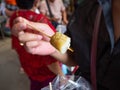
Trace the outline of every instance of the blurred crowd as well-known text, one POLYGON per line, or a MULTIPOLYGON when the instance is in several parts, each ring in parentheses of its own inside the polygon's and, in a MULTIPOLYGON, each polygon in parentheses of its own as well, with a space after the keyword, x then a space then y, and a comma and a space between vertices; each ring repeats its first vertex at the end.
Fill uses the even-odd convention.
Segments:
MULTIPOLYGON (((60 32, 65 33, 67 29, 66 30, 67 26, 67 25, 69 21, 69 19, 72 14, 77 7, 78 3, 82 0, 32 0, 34 1, 34 4, 32 8, 31 8, 30 4, 31 6, 33 2, 31 0, 29 4, 28 2, 28 5, 20 4, 24 2, 25 1, 19 0, 21 1, 13 0, 0 0, 0 25, 1 23, 0 28, 0 36, 2 37, 3 33, 6 36, 11 38, 12 35, 11 34, 10 21, 11 23, 10 19, 16 19, 14 18, 20 16, 21 16, 25 17, 31 20, 33 20, 29 18, 31 18, 28 14, 30 13, 31 15, 31 12, 26 12, 27 13, 23 12, 29 10, 36 13, 36 15, 38 14, 42 14, 46 16, 51 22, 51 23, 57 31, 62 31, 60 32), (13 18, 13 17, 15 14, 16 16, 13 18), (49 1, 49 3, 47 2, 49 1), (24 16, 25 15, 27 16, 24 16)), ((74 72, 74 67, 69 67, 63 64, 61 64, 61 68, 62 72, 66 75, 71 75, 72 73, 73 70, 74 72)), ((24 73, 24 68, 25 70, 28 74, 29 77, 29 74, 26 68, 21 67, 20 70, 20 72, 24 73)), ((33 77, 32 75, 30 78, 32 84, 33 83, 35 82, 33 78, 31 80, 31 77, 33 77)), ((33 89, 35 85, 31 85, 31 90, 32 90, 32 87, 33 89)), ((50 70, 51 68, 49 64, 50 70)), ((32 68, 31 71, 29 72, 32 72, 32 68)), ((61 73, 56 72, 59 74, 61 73)), ((26 56, 28 55, 29 56, 27 53, 26 56)), ((33 16, 34 17, 35 13, 33 16)), ((36 57, 35 55, 35 57, 34 60, 36 57)), ((43 71, 45 68, 44 66, 44 68, 43 71)), ((33 72, 35 71, 34 69, 33 72)), ((13 20, 12 21, 13 23, 13 20)), ((31 58, 31 55, 30 56, 31 58)))
MULTIPOLYGON (((4 30, 3 31, 6 36, 10 36, 11 34, 10 30, 8 29, 10 29, 9 26, 9 18, 13 13, 15 11, 19 9, 17 6, 16 1, 14 0, 0 0, 0 17, 4 18, 4 20, 0 23, 4 23, 4 30)), ((67 20, 64 20, 64 15, 63 13, 62 20, 66 22, 63 23, 66 24, 67 24, 69 20, 70 17, 74 11, 77 7, 77 3, 78 4, 83 0, 62 0, 63 4, 64 4, 65 12, 67 16, 65 16, 65 19, 67 20)), ((36 13, 41 13, 39 12, 44 13, 45 9, 44 4, 43 6, 43 2, 46 0, 37 0, 37 1, 34 8, 36 13)), ((59 21, 61 24, 60 20, 59 21)), ((55 18, 54 19, 55 21, 55 18)), ((57 18, 56 19, 57 21, 57 18)))

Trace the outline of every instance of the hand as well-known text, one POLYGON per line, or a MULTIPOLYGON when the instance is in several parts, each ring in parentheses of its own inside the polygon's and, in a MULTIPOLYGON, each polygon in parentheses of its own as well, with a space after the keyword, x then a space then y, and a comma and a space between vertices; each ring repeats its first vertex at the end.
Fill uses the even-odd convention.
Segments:
POLYGON ((30 33, 26 33, 21 31, 21 33, 20 31, 18 36, 20 41, 23 42, 27 51, 33 54, 44 55, 49 55, 56 51, 56 49, 51 45, 49 41, 45 40, 44 41, 41 35, 39 35, 30 33))
POLYGON ((49 19, 52 21, 54 21, 58 22, 59 18, 58 18, 53 17, 49 19))
POLYGON ((67 25, 68 24, 68 20, 63 20, 63 24, 67 25))
POLYGON ((27 29, 27 23, 29 23, 29 21, 21 17, 19 17, 14 20, 14 24, 11 31, 13 32, 11 33, 15 36, 19 36, 18 35, 19 32, 24 30, 27 29))
POLYGON ((12 30, 12 34, 18 36, 18 38, 20 42, 24 43, 24 45, 27 51, 33 54, 46 55, 48 55, 54 52, 55 50, 55 48, 51 45, 49 41, 50 41, 50 38, 47 37, 40 33, 39 35, 37 34, 30 33, 22 31, 25 30, 27 28, 33 29, 34 31, 34 28, 32 28, 35 27, 38 29, 39 32, 39 30, 45 33, 50 36, 51 36, 55 33, 54 32, 48 25, 43 23, 31 22, 21 17, 20 17, 16 19, 15 18, 14 24, 12 30), (29 23, 31 25, 34 26, 32 27, 30 26, 29 27, 29 23))

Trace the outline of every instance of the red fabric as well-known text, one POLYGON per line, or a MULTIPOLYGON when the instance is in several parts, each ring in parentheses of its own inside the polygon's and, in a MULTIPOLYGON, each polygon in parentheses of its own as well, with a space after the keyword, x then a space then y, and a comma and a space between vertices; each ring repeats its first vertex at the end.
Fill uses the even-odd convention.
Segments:
MULTIPOLYGON (((49 70, 47 66, 48 65, 52 63, 58 61, 53 58, 49 56, 43 56, 37 55, 33 55, 27 52, 26 51, 23 46, 20 46, 18 38, 14 36, 12 36, 12 46, 17 52, 19 56, 20 60, 20 62, 25 71, 30 78, 34 80, 41 81, 39 82, 55 77, 56 75, 49 70)), ((55 30, 51 24, 46 17, 41 14, 37 14, 31 11, 18 11, 16 12, 11 16, 10 21, 10 27, 14 26, 13 25, 13 21, 16 17, 21 16, 29 20, 33 21, 38 22, 38 21, 46 23, 55 31, 55 30)), ((33 33, 35 32, 32 30, 28 30, 28 29, 25 31, 29 31, 33 33)))

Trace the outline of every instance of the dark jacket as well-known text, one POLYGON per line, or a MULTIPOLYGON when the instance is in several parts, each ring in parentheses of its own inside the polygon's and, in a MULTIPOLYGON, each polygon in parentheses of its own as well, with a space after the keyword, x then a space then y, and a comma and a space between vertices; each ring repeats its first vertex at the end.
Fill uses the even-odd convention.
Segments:
POLYGON ((120 85, 120 77, 119 79, 120 73, 120 51, 120 40, 114 43, 114 38, 113 27, 111 17, 111 4, 110 0, 99 0, 99 4, 97 0, 84 0, 79 6, 78 8, 73 15, 70 22, 68 26, 68 29, 66 34, 70 36, 72 40, 72 47, 74 50, 74 56, 75 60, 78 64, 80 67, 76 73, 84 77, 89 81, 91 82, 90 77, 90 62, 91 46, 92 36, 94 25, 94 23, 97 11, 98 6, 101 5, 103 8, 103 10, 100 25, 98 39, 97 54, 97 58, 96 63, 97 61, 96 67, 97 71, 97 80, 98 90, 120 90, 119 83, 120 85), (105 5, 110 5, 108 8, 106 9, 105 5))

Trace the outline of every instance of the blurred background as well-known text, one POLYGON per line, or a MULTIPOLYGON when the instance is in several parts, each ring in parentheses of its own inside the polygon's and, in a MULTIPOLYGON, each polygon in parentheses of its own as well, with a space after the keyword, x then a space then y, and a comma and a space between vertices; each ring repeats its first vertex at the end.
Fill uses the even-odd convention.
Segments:
MULTIPOLYGON (((0 90, 28 90, 30 89, 30 85, 29 80, 27 76, 24 72, 25 71, 21 70, 21 66, 17 55, 15 51, 11 48, 11 32, 9 26, 9 20, 11 13, 13 13, 17 8, 16 9, 17 5, 14 2, 14 0, 0 0, 0 90), (13 6, 9 7, 9 4, 13 6)), ((63 0, 64 5, 66 9, 67 14, 67 18, 69 22, 69 19, 74 11, 77 7, 77 4, 81 2, 83 0, 63 0)), ((71 69, 72 71, 71 67, 63 66, 63 72, 66 74, 71 74, 71 69)), ((41 1, 43 0, 38 0, 41 1)))

